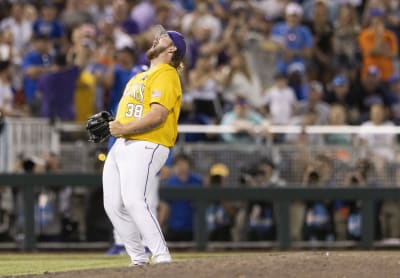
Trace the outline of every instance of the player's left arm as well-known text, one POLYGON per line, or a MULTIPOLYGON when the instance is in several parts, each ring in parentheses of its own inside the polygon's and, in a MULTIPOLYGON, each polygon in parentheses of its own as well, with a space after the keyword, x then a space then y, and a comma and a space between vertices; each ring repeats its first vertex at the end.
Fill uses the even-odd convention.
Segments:
POLYGON ((137 120, 124 124, 122 124, 118 121, 113 121, 109 123, 110 131, 113 136, 120 136, 124 135, 140 133, 148 131, 153 129, 159 126, 164 123, 168 116, 169 112, 167 108, 162 105, 158 103, 151 103, 151 110, 145 115, 141 119, 137 120))

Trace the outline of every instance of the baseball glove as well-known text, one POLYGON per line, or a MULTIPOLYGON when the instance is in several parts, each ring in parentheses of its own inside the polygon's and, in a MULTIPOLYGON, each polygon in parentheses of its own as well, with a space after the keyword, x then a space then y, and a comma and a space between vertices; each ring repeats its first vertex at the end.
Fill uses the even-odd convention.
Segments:
POLYGON ((109 122, 114 120, 113 116, 107 111, 102 111, 90 117, 87 122, 86 127, 87 130, 89 135, 89 141, 92 142, 97 143, 105 141, 107 138, 111 136, 109 128, 109 122))

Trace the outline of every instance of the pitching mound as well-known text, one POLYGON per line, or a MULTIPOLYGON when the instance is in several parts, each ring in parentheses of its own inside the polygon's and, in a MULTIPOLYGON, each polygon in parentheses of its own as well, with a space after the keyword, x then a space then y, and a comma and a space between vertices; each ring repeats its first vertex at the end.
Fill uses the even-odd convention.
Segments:
POLYGON ((268 277, 290 277, 297 278, 308 277, 328 278, 379 277, 389 278, 394 277, 400 277, 400 252, 391 252, 373 251, 367 252, 345 251, 343 252, 282 252, 256 253, 237 255, 230 255, 223 257, 217 257, 193 259, 165 264, 128 268, 119 268, 63 272, 65 273, 49 273, 32 277, 49 277, 64 278, 77 277, 81 278, 92 277, 98 278, 121 277, 172 277, 176 278, 183 277, 188 278, 202 277, 206 278, 213 277, 239 278, 268 277))

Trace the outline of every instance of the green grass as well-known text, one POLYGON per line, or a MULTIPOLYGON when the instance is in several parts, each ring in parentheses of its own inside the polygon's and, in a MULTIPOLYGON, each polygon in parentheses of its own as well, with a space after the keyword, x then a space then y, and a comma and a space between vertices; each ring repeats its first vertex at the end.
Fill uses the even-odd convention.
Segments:
MULTIPOLYGON (((107 257, 103 253, 27 253, 0 253, 0 276, 22 275, 33 274, 42 274, 46 272, 58 272, 83 269, 107 268, 118 267, 125 267, 129 265, 130 261, 128 256, 117 256, 107 257)), ((225 253, 173 253, 174 260, 179 261, 194 258, 217 256, 225 256, 225 253)))

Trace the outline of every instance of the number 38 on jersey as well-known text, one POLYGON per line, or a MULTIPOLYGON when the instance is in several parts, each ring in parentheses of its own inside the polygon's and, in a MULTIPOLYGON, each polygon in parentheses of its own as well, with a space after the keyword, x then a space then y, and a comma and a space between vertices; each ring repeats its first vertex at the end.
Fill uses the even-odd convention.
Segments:
POLYGON ((143 113, 143 106, 142 104, 138 104, 128 103, 127 106, 127 112, 125 114, 126 118, 127 117, 141 118, 143 113))

